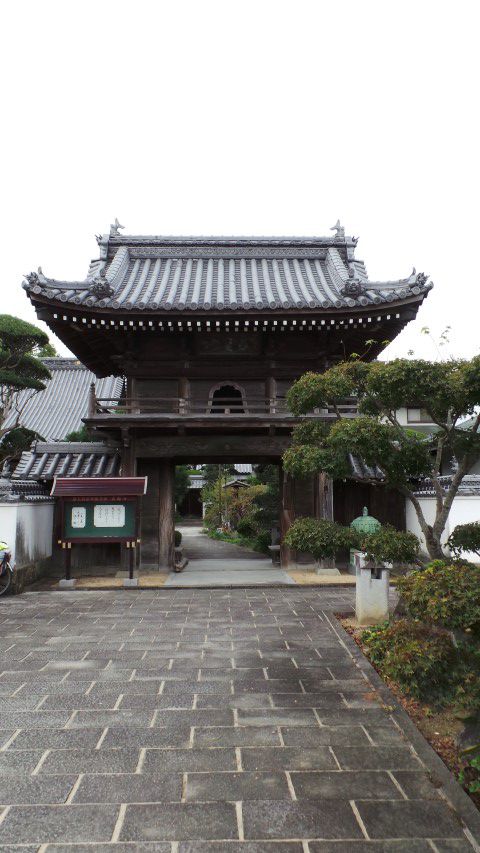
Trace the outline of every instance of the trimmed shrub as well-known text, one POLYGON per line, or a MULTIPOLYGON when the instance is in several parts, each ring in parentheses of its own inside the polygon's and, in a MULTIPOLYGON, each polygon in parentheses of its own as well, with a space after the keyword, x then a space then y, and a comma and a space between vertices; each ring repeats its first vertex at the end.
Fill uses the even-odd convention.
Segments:
POLYGON ((433 623, 438 623, 451 630, 458 629, 480 634, 480 568, 471 564, 442 565, 437 564, 420 571, 414 571, 405 577, 399 578, 397 588, 407 613, 413 618, 433 623))
POLYGON ((360 549, 367 554, 368 558, 378 563, 397 563, 410 564, 417 561, 419 549, 419 540, 413 533, 398 531, 390 525, 385 525, 375 532, 362 537, 360 549))
POLYGON ((371 660, 382 676, 396 682, 403 692, 419 700, 428 700, 444 698, 450 687, 452 669, 456 662, 456 650, 449 631, 431 626, 403 619, 366 629, 362 634, 362 641, 366 647, 371 660))
POLYGON ((456 556, 460 558, 462 551, 476 553, 480 558, 480 522, 473 522, 461 525, 457 525, 447 541, 447 545, 456 556))
POLYGON ((176 548, 180 547, 182 540, 182 534, 179 530, 175 530, 174 535, 174 544, 176 548))
POLYGON ((317 559, 333 558, 339 550, 352 547, 357 543, 358 539, 356 532, 352 528, 345 527, 327 519, 316 519, 308 517, 296 519, 289 529, 284 539, 285 543, 290 547, 311 554, 317 559))

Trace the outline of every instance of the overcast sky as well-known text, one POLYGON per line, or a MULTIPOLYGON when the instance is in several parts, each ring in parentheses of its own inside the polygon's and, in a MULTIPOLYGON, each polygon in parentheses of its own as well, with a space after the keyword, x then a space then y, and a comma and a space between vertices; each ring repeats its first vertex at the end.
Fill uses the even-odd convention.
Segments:
POLYGON ((430 275, 435 285, 416 319, 385 352, 390 357, 409 353, 435 358, 435 346, 420 330, 428 325, 437 339, 447 323, 453 328, 447 355, 471 356, 480 352, 480 278, 477 246, 480 234, 478 0, 401 0, 341 0, 253 0, 168 0, 80 0, 19 0, 2 4, 0 46, 2 144, 1 170, 2 310, 33 321, 36 317, 21 286, 22 275, 41 265, 47 276, 84 279, 90 259, 98 255, 94 233, 106 231, 116 215, 132 234, 325 235, 339 217, 347 232, 360 237, 356 255, 365 261, 371 279, 407 277, 413 267, 430 275))

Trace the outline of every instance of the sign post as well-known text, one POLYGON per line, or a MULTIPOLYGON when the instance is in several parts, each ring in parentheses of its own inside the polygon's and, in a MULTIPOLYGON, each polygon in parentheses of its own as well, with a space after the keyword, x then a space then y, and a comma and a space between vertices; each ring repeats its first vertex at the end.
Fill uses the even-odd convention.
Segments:
POLYGON ((60 500, 61 528, 61 538, 58 543, 65 553, 65 577, 59 584, 59 588, 74 588, 75 580, 71 578, 72 545, 107 543, 119 543, 127 549, 129 556, 129 577, 124 582, 124 586, 133 587, 138 586, 138 580, 134 578, 135 550, 140 541, 140 501, 147 489, 147 477, 77 478, 68 478, 56 477, 50 494, 60 500))

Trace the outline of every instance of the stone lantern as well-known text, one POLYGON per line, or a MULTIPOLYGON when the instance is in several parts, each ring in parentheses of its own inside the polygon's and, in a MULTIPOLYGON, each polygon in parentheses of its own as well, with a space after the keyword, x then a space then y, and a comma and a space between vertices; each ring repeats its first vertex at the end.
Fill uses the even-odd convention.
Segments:
MULTIPOLYGON (((377 567, 370 563, 366 563, 365 554, 355 549, 351 549, 350 556, 350 562, 354 569, 357 577, 356 588, 356 617, 359 625, 369 625, 379 623, 388 619, 388 612, 389 570, 383 567, 377 567)), ((362 514, 351 522, 351 527, 362 536, 378 532, 381 528, 380 522, 368 514, 368 508, 364 506, 362 514)))
MULTIPOLYGON (((363 507, 362 514, 353 520, 350 525, 359 535, 366 535, 376 533, 381 527, 381 523, 374 517, 369 515, 367 507, 363 507)), ((365 556, 362 552, 357 549, 353 548, 350 551, 350 571, 357 574, 359 569, 364 567, 366 563, 365 556)))

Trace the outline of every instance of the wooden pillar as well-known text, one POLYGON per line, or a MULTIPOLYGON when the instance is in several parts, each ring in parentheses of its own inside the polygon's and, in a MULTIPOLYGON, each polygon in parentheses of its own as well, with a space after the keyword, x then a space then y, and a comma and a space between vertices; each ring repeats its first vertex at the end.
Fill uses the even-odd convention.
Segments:
POLYGON ((269 376, 265 381, 266 410, 272 414, 276 413, 277 385, 276 380, 273 376, 269 376))
POLYGON ((280 492, 281 500, 280 523, 281 546, 280 549, 280 562, 282 568, 287 569, 293 561, 293 554, 290 548, 283 542, 284 538, 294 519, 293 496, 293 478, 284 470, 283 466, 280 466, 280 492))
POLYGON ((158 466, 158 485, 159 489, 158 500, 159 570, 171 570, 173 567, 174 555, 174 475, 175 467, 172 461, 166 460, 159 460, 158 466))
POLYGON ((136 461, 135 456, 135 445, 134 438, 132 437, 128 428, 122 428, 122 449, 121 472, 122 476, 135 476, 136 461))
POLYGON ((96 413, 96 393, 95 384, 92 380, 89 390, 88 403, 88 417, 93 417, 96 413))
POLYGON ((184 414, 188 413, 189 409, 190 387, 190 383, 188 377, 180 377, 178 380, 179 414, 184 414))

